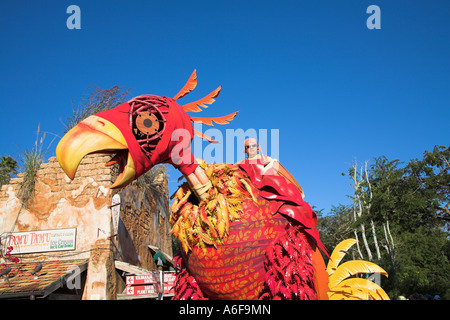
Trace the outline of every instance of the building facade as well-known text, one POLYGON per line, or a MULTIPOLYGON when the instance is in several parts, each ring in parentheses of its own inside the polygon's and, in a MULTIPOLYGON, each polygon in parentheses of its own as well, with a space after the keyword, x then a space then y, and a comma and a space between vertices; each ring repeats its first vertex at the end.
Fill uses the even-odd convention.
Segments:
POLYGON ((27 201, 21 201, 20 191, 23 184, 23 174, 19 174, 17 178, 11 179, 10 184, 2 186, 0 193, 0 247, 1 251, 0 272, 0 298, 63 299, 117 299, 123 296, 126 288, 125 275, 144 274, 157 268, 153 258, 157 252, 161 252, 166 258, 167 265, 171 263, 172 249, 169 220, 168 189, 165 175, 161 174, 155 178, 156 192, 149 192, 135 182, 117 192, 108 188, 115 178, 114 167, 104 167, 110 156, 100 155, 89 155, 82 160, 74 180, 70 180, 61 169, 55 157, 49 159, 48 163, 42 164, 36 175, 34 196, 27 201))

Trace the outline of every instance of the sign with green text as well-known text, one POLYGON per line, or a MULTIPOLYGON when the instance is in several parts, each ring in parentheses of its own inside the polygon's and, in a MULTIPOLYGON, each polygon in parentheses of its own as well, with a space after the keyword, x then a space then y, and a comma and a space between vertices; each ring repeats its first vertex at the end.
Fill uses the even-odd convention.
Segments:
POLYGON ((11 233, 8 238, 7 245, 13 247, 11 254, 35 253, 39 252, 62 251, 75 250, 76 240, 76 228, 69 228, 67 229, 63 229, 41 230, 21 232, 11 233))

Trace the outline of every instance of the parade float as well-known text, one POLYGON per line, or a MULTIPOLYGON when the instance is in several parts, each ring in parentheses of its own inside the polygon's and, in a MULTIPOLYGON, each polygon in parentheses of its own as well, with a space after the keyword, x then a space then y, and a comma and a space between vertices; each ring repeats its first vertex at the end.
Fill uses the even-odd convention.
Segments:
POLYGON ((193 90, 197 83, 195 70, 184 86, 173 98, 150 95, 142 95, 116 107, 86 118, 64 136, 57 146, 56 156, 61 166, 69 178, 74 179, 80 161, 88 154, 99 153, 113 155, 107 166, 118 165, 119 175, 111 188, 116 189, 126 186, 157 164, 169 163, 181 172, 186 180, 172 196, 171 215, 172 232, 180 241, 182 250, 175 259, 177 271, 174 299, 299 299, 303 300, 354 299, 389 299, 381 287, 372 281, 357 277, 361 273, 370 274, 377 273, 387 275, 383 269, 373 263, 358 260, 346 262, 338 266, 346 251, 355 243, 350 239, 338 245, 330 255, 321 241, 317 227, 317 216, 308 203, 303 200, 303 191, 293 177, 280 163, 268 166, 264 159, 248 160, 233 164, 208 164, 199 159, 195 159, 191 151, 191 142, 194 135, 213 143, 217 141, 194 129, 192 123, 216 124, 226 124, 236 116, 237 111, 222 117, 206 118, 191 116, 186 112, 200 112, 202 106, 213 103, 220 91, 221 86, 200 100, 181 105, 177 101, 193 90), (329 257, 327 267, 323 257, 329 257))

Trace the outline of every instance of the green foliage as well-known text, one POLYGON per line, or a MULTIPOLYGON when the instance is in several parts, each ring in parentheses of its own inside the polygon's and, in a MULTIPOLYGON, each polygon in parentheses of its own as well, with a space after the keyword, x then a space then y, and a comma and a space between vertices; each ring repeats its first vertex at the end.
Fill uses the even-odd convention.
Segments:
POLYGON ((27 150, 23 151, 22 158, 22 165, 23 179, 19 189, 18 196, 24 206, 28 207, 30 200, 33 198, 35 190, 35 181, 37 172, 44 161, 51 143, 50 143, 46 149, 44 149, 44 140, 46 135, 45 131, 40 137, 40 126, 38 126, 36 140, 34 146, 31 150, 27 150))
POLYGON ((412 160, 406 168, 408 175, 408 183, 414 187, 414 195, 418 198, 423 199, 421 208, 427 220, 438 221, 448 224, 450 220, 450 209, 449 211, 450 202, 450 147, 439 146, 435 146, 432 152, 425 151, 424 156, 422 160, 412 160))
POLYGON ((127 89, 118 86, 114 86, 109 89, 95 88, 91 86, 82 98, 77 108, 74 107, 72 116, 68 117, 65 123, 64 133, 66 133, 84 119, 99 112, 107 110, 117 106, 127 101, 131 89, 127 89))
POLYGON ((351 208, 347 206, 340 204, 340 205, 332 207, 330 213, 325 215, 322 210, 315 210, 318 217, 318 222, 317 227, 320 233, 320 238, 322 242, 325 246, 331 253, 332 249, 340 242, 351 237, 353 231, 351 227, 352 223, 351 208))
MULTIPOLYGON (((328 215, 321 215, 318 225, 321 237, 328 248, 334 248, 341 239, 352 237, 352 232, 364 222, 366 227, 366 236, 370 250, 374 253, 375 245, 370 222, 372 221, 381 253, 380 266, 389 272, 389 278, 383 281, 383 288, 393 297, 400 295, 408 296, 413 293, 440 295, 444 297, 450 292, 450 245, 449 228, 450 214, 449 210, 450 196, 450 148, 437 145, 431 152, 425 151, 422 160, 414 159, 405 164, 397 160, 390 161, 383 156, 374 159, 368 171, 370 185, 363 181, 360 192, 363 205, 363 215, 354 222, 352 205, 334 207, 328 215), (368 198, 369 191, 372 192, 372 198, 368 198)), ((352 177, 354 168, 347 173, 352 177)), ((363 247, 361 239, 359 246, 363 247)))
POLYGON ((429 230, 425 228, 419 228, 413 232, 404 232, 399 235, 398 258, 399 261, 397 273, 397 291, 411 294, 417 292, 424 294, 434 294, 444 295, 450 284, 450 276, 449 257, 445 253, 445 246, 449 243, 444 233, 440 230, 429 230))
POLYGON ((11 178, 11 176, 17 174, 17 172, 18 164, 16 160, 11 157, 7 155, 5 156, 0 157, 0 186, 5 185, 3 184, 8 184, 11 178))

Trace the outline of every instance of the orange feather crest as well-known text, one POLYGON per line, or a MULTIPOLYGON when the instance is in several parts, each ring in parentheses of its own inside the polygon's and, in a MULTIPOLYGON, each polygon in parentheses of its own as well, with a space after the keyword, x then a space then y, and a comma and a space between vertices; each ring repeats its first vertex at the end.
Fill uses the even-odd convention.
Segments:
MULTIPOLYGON (((207 104, 212 104, 221 91, 221 85, 219 87, 203 98, 198 100, 181 106, 185 112, 199 112, 203 110, 199 107, 208 108, 207 104)), ((236 116, 239 111, 220 117, 190 117, 191 122, 205 124, 213 127, 213 123, 220 124, 227 124, 236 116)), ((186 83, 180 91, 174 96, 173 101, 183 97, 188 94, 195 89, 197 83, 197 79, 196 70, 194 70, 186 83)), ((219 142, 206 135, 194 129, 194 133, 201 138, 206 140, 212 143, 217 143, 219 142)))
POLYGON ((228 121, 232 121, 239 111, 220 117, 207 117, 209 118, 203 117, 190 117, 191 121, 195 123, 200 123, 205 124, 211 126, 213 126, 213 122, 221 125, 230 123, 228 121))
POLYGON ((182 106, 183 110, 187 112, 198 112, 202 111, 202 109, 198 107, 200 106, 205 108, 209 107, 205 104, 211 104, 215 101, 214 97, 215 99, 219 94, 221 89, 221 85, 219 87, 205 97, 194 102, 189 103, 182 106))
POLYGON ((215 140, 212 138, 195 129, 194 130, 194 134, 201 138, 202 139, 206 140, 211 143, 220 143, 216 140, 215 140))
POLYGON ((197 84, 196 75, 196 70, 195 68, 193 72, 184 86, 174 97, 173 100, 176 100, 183 97, 184 96, 194 90, 197 84))

